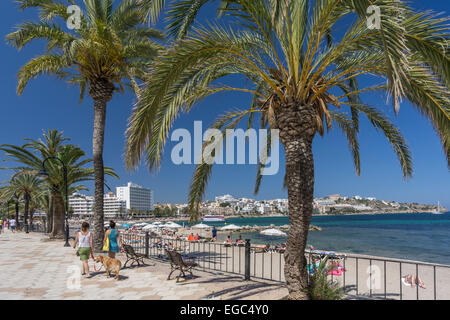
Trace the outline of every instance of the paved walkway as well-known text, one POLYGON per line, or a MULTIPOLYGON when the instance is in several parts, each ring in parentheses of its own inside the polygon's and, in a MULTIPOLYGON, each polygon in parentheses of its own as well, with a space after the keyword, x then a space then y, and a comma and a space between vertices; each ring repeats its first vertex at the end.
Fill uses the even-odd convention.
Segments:
MULTIPOLYGON (((121 269, 120 280, 116 281, 113 277, 107 279, 103 268, 98 272, 93 272, 93 260, 89 261, 92 277, 88 279, 79 276, 81 264, 73 248, 63 247, 63 241, 49 241, 44 234, 11 233, 8 229, 0 235, 0 300, 9 299, 120 299, 163 299, 167 300, 196 299, 279 299, 287 294, 287 290, 282 286, 262 281, 243 281, 242 277, 218 272, 206 272, 194 271, 196 278, 176 283, 176 280, 166 281, 170 268, 167 264, 148 260, 148 266, 121 269)), ((124 263, 126 258, 121 254, 117 257, 124 263)))

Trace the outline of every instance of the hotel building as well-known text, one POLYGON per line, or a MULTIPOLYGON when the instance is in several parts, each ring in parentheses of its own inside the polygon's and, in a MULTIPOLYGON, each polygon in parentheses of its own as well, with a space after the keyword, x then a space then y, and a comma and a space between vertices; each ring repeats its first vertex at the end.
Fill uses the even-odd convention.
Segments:
MULTIPOLYGON (((74 215, 79 216, 90 215, 94 215, 94 206, 95 202, 93 196, 88 196, 76 193, 69 197, 69 206, 72 210, 74 215)), ((126 202, 121 200, 112 193, 104 194, 104 217, 114 217, 126 213, 126 202)))
POLYGON ((126 206, 126 209, 130 210, 131 209, 138 211, 151 211, 154 209, 153 192, 151 189, 144 188, 130 182, 126 186, 122 187, 116 187, 116 194, 119 199, 125 202, 126 206))

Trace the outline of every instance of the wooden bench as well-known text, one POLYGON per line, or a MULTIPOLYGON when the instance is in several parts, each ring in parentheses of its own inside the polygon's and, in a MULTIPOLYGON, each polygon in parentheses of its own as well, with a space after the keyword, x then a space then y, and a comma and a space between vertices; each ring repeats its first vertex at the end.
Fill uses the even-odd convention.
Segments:
POLYGON ((139 254, 135 252, 133 247, 132 246, 127 244, 123 244, 124 251, 127 259, 124 265, 124 269, 129 261, 132 261, 131 265, 133 265, 136 261, 138 265, 139 267, 141 263, 144 265, 145 265, 144 261, 145 255, 143 254, 139 254))
POLYGON ((180 253, 176 251, 172 250, 169 250, 165 249, 165 252, 170 262, 171 266, 171 271, 167 279, 169 281, 171 276, 174 271, 179 270, 180 272, 178 276, 177 277, 177 281, 178 283, 180 277, 186 278, 186 276, 185 272, 189 272, 192 278, 193 276, 192 269, 197 266, 197 263, 188 261, 184 261, 180 253))

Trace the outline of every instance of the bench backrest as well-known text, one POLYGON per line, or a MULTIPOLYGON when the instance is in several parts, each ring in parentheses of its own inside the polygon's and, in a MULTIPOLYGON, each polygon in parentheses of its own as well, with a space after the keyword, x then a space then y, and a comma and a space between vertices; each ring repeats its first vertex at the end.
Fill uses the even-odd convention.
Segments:
POLYGON ((179 266, 183 266, 185 265, 181 255, 179 252, 174 251, 165 249, 166 254, 171 262, 172 263, 179 266))
POLYGON ((133 247, 131 245, 123 244, 123 246, 124 250, 127 255, 136 256, 136 254, 133 247))

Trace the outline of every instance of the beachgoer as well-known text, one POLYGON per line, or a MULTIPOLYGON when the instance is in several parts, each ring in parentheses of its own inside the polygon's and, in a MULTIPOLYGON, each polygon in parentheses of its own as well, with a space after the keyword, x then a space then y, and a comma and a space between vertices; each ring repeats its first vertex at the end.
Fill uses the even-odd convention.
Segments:
POLYGON ((420 287, 425 289, 425 287, 424 283, 420 278, 420 277, 410 274, 407 274, 404 278, 405 281, 403 281, 407 284, 411 285, 411 288, 414 288, 416 284, 420 287))
POLYGON ((89 230, 90 228, 89 223, 83 222, 81 227, 81 231, 77 232, 73 248, 77 248, 76 247, 78 243, 78 253, 82 262, 82 275, 86 275, 87 278, 90 278, 90 273, 89 268, 88 261, 90 257, 93 246, 93 238, 89 230))
POLYGON ((199 241, 200 238, 199 237, 198 232, 194 237, 194 241, 199 241))
POLYGON ((227 245, 232 245, 232 243, 233 245, 232 240, 230 235, 228 235, 226 240, 225 243, 227 245))
POLYGON ((115 222, 111 220, 109 226, 110 224, 110 229, 106 231, 104 239, 105 244, 107 237, 109 241, 109 247, 108 256, 111 258, 115 258, 116 253, 118 253, 120 248, 122 245, 120 234, 120 233, 116 228, 116 224, 115 222))
POLYGON ((194 238, 193 233, 190 233, 187 240, 190 241, 194 241, 194 238))
POLYGON ((217 230, 215 226, 213 226, 212 233, 212 241, 216 241, 217 239, 217 230))
POLYGON ((237 240, 236 239, 236 243, 239 247, 239 245, 244 245, 245 244, 242 238, 242 236, 241 234, 237 240))
POLYGON ((0 235, 2 233, 3 225, 3 221, 0 217, 0 235))
POLYGON ((16 221, 13 217, 11 220, 10 218, 10 228, 12 232, 15 232, 16 225, 16 221))

